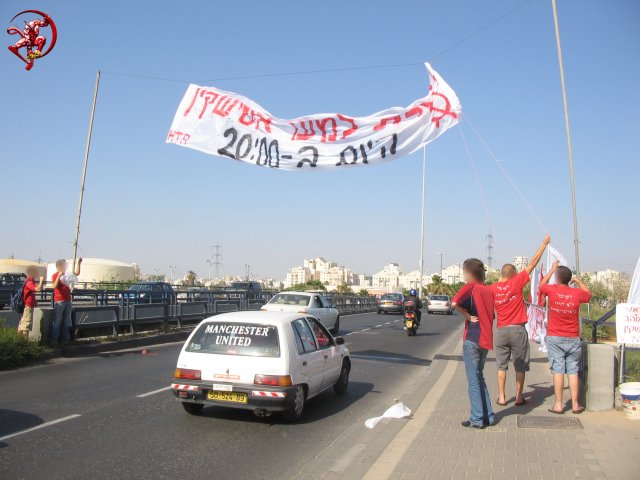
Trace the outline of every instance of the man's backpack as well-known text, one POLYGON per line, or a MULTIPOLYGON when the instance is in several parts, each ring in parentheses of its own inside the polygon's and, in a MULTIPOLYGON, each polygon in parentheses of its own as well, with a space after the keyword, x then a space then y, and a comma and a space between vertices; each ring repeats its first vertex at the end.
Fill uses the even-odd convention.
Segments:
POLYGON ((10 302, 10 306, 11 310, 19 314, 23 313, 25 308, 24 293, 25 281, 15 292, 12 296, 10 302))

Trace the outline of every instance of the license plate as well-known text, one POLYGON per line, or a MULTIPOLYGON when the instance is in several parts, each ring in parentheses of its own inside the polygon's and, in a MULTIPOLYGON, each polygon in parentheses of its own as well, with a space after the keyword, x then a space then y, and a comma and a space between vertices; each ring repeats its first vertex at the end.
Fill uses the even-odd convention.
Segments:
POLYGON ((386 302, 383 304, 388 305, 392 305, 395 303, 391 302, 386 302))
POLYGON ((217 391, 230 392, 233 390, 233 386, 228 384, 213 384, 212 387, 213 390, 217 391))
POLYGON ((413 321, 412 321, 408 320, 410 321, 406 321, 406 327, 408 328, 412 328, 413 326, 413 321))
POLYGON ((214 391, 209 391, 207 394, 207 399, 210 400, 222 401, 236 403, 242 403, 246 404, 248 402, 248 398, 247 394, 243 393, 236 392, 214 391))

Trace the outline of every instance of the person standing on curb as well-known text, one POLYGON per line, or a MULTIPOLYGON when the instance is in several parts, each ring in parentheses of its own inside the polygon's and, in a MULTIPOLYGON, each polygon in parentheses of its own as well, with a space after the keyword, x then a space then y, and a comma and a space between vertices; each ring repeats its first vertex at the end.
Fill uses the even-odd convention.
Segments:
POLYGON ((548 298, 548 322, 546 339, 549 359, 553 376, 553 383, 555 399, 554 406, 548 409, 549 413, 564 414, 563 398, 564 382, 564 374, 568 376, 570 393, 573 413, 578 415, 586 409, 579 404, 579 369, 582 352, 579 315, 581 304, 590 302, 591 294, 588 288, 578 276, 574 276, 569 268, 565 266, 559 266, 559 262, 555 262, 551 270, 541 281, 540 292, 542 296, 548 298), (557 284, 547 285, 553 274, 557 284), (575 283, 579 288, 570 288, 569 283, 575 283))
POLYGON ((35 280, 38 270, 36 266, 31 265, 26 268, 27 278, 24 285, 22 293, 24 304, 24 308, 18 328, 18 333, 23 336, 28 337, 31 330, 32 330, 34 309, 37 307, 37 301, 35 293, 42 291, 45 278, 42 275, 37 286, 35 280))
POLYGON ((505 391, 506 378, 510 357, 513 361, 513 365, 516 375, 516 389, 515 406, 525 405, 526 401, 523 396, 523 391, 526 372, 530 370, 529 364, 530 350, 528 333, 525 327, 528 320, 527 312, 522 289, 529 283, 531 274, 541 259, 545 249, 550 242, 550 237, 548 234, 525 269, 518 273, 514 265, 506 264, 502 267, 500 281, 490 286, 494 298, 497 324, 494 341, 496 358, 499 395, 496 403, 501 406, 507 406, 505 391))
POLYGON ((463 338, 463 356, 468 384, 468 392, 470 403, 470 418, 460 423, 464 427, 482 429, 495 423, 489 392, 483 374, 484 366, 488 352, 493 348, 493 334, 492 330, 494 315, 494 304, 492 292, 484 283, 486 274, 483 262, 478 259, 472 258, 463 261, 463 275, 467 284, 462 287, 452 301, 453 308, 465 317, 465 326, 463 338))
MULTIPOLYGON (((54 320, 51 327, 50 345, 55 348, 59 343, 64 344, 70 340, 70 334, 72 307, 71 289, 65 282, 64 276, 68 266, 67 261, 62 259, 56 261, 56 271, 52 277, 54 293, 54 320)), ((76 276, 80 274, 82 259, 80 257, 74 272, 76 276)))

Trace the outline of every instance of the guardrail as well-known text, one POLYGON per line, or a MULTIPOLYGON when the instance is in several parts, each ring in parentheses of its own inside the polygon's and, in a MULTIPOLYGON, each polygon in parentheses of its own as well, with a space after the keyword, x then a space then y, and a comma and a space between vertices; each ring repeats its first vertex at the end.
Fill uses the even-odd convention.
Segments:
POLYGON ((594 320, 582 318, 582 323, 584 324, 591 325, 591 340, 593 344, 598 343, 597 332, 597 327, 604 325, 615 326, 615 323, 607 322, 611 317, 615 315, 616 309, 614 307, 599 318, 600 319, 594 320))
MULTIPOLYGON (((74 331, 110 327, 114 337, 124 328, 133 335, 139 326, 147 324, 160 324, 164 327, 174 324, 182 328, 185 324, 196 323, 212 315, 238 311, 259 310, 271 298, 233 298, 226 292, 222 295, 215 292, 184 292, 195 294, 190 297, 177 298, 173 301, 143 303, 130 291, 121 291, 109 290, 101 291, 76 289, 72 292, 74 303, 72 310, 72 327, 74 331)), ((334 295, 330 297, 335 308, 342 314, 372 311, 376 308, 375 298, 351 295, 334 295)))

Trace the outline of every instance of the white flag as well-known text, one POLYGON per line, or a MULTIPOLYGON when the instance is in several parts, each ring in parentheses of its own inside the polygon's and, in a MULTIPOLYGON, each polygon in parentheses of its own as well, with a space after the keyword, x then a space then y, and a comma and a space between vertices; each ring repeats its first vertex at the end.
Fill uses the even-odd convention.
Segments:
POLYGON ((631 303, 635 304, 640 305, 640 257, 637 263, 628 294, 627 303, 631 303))

